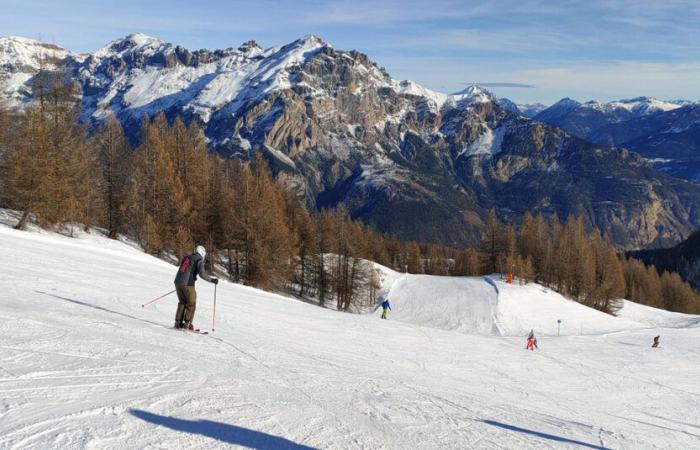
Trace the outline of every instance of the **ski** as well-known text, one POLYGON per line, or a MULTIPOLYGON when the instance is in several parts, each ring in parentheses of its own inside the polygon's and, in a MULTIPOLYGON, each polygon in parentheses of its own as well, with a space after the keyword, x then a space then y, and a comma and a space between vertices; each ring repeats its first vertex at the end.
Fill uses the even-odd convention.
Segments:
POLYGON ((192 333, 197 334, 207 335, 210 333, 206 331, 201 331, 200 329, 196 329, 190 330, 183 328, 172 328, 179 331, 192 333))

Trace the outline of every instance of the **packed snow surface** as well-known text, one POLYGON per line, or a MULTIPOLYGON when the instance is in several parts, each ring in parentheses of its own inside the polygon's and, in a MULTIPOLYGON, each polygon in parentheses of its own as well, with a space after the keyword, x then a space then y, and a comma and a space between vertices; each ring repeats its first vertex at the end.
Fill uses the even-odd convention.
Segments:
MULTIPOLYGON (((45 232, 20 232, 0 225, 0 247, 5 258, 0 285, 0 449, 101 448, 210 448, 469 449, 589 448, 598 449, 698 448, 700 437, 700 331, 695 317, 624 306, 622 318, 605 320, 537 286, 506 286, 498 279, 472 278, 445 279, 389 273, 383 278, 394 308, 386 322, 373 314, 358 315, 333 311, 248 287, 222 282, 217 286, 216 331, 205 337, 171 329, 176 301, 171 295, 142 309, 140 304, 172 289, 175 266, 144 254, 131 245, 88 233, 72 238, 45 232), (568 329, 563 337, 552 336, 551 320, 559 317, 588 323, 582 335, 568 329), (526 352, 521 331, 533 328, 539 335, 540 351, 526 352), (652 336, 661 333, 661 348, 650 349, 652 336), (504 336, 484 325, 494 323, 494 313, 504 336)), ((199 281, 196 325, 211 330, 213 285, 199 281)))

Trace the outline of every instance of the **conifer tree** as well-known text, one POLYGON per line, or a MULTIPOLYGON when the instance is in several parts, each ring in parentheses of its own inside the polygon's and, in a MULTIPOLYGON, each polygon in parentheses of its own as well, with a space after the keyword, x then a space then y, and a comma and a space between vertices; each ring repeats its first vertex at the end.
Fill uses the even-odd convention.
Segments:
POLYGON ((108 237, 114 239, 118 234, 127 232, 129 196, 131 192, 130 183, 130 177, 133 161, 133 154, 127 142, 121 125, 115 117, 110 115, 105 124, 93 135, 92 144, 96 150, 101 169, 102 179, 100 184, 102 197, 102 202, 104 206, 104 220, 108 233, 108 237))
POLYGON ((421 253, 419 245, 415 242, 411 242, 407 244, 407 258, 405 262, 405 268, 399 267, 399 270, 403 269, 408 271, 409 273, 418 274, 425 273, 423 268, 422 259, 421 253))
POLYGON ((484 265, 484 273, 494 273, 498 271, 499 267, 499 256, 503 250, 502 239, 502 225, 496 215, 496 211, 492 209, 489 213, 482 238, 482 252, 485 258, 484 265))
POLYGON ((97 195, 94 189, 97 171, 95 154, 87 147, 85 130, 78 122, 78 93, 74 84, 59 76, 50 78, 44 73, 36 76, 35 92, 38 99, 27 108, 16 123, 17 137, 7 149, 5 157, 5 187, 8 206, 24 212, 16 227, 22 228, 26 225, 29 214, 34 213, 40 226, 49 226, 69 222, 81 222, 88 225, 95 215, 97 195))
POLYGON ((148 252, 157 254, 168 251, 175 253, 178 257, 191 250, 187 247, 188 243, 180 240, 182 233, 179 229, 186 224, 186 217, 190 207, 183 185, 176 171, 176 166, 171 149, 174 141, 165 116, 161 113, 153 121, 144 123, 142 143, 136 154, 134 183, 137 200, 136 221, 139 227, 139 237, 148 252), (146 227, 146 217, 149 217, 149 223, 146 227))

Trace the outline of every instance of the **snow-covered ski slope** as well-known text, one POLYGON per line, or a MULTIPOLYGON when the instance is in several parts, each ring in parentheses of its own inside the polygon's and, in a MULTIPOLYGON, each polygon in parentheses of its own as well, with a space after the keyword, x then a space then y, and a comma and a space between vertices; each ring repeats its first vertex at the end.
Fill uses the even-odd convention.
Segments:
MULTIPOLYGON (((446 448, 467 449, 592 448, 635 449, 658 448, 687 449, 700 448, 700 327, 658 328, 648 323, 656 319, 679 326, 679 318, 641 308, 625 319, 635 327, 606 334, 541 337, 539 352, 525 352, 522 336, 508 336, 537 314, 533 311, 516 326, 505 320, 508 303, 502 287, 496 312, 506 336, 465 332, 467 321, 452 323, 454 331, 403 322, 402 301, 396 298, 390 320, 328 310, 262 291, 223 282, 218 287, 216 332, 208 337, 171 330, 176 301, 172 296, 143 309, 141 303, 171 289, 175 268, 128 245, 91 235, 73 239, 43 232, 19 232, 0 226, 3 274, 0 278, 0 448, 175 449, 248 448, 427 449, 446 448), (661 348, 650 349, 652 336, 661 333, 661 348)), ((200 281, 196 324, 207 329, 211 321, 213 286, 200 281)), ((403 285, 427 293, 434 279, 417 277, 403 285)), ((689 326, 697 318, 683 316, 689 326)), ((510 286, 533 294, 528 287, 510 286)))

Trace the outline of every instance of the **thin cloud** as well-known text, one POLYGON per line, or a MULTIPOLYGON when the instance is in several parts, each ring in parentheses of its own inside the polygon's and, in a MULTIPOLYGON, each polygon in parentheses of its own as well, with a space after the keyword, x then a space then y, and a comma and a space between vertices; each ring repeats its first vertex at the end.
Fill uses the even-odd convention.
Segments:
POLYGON ((537 87, 531 84, 518 83, 510 82, 472 82, 470 83, 466 83, 464 84, 473 85, 475 84, 484 87, 493 87, 514 88, 519 88, 532 89, 537 87))
POLYGON ((392 24, 399 24, 413 22, 424 22, 434 20, 475 17, 486 15, 493 11, 491 6, 482 4, 469 5, 457 0, 435 0, 430 3, 419 0, 357 0, 353 2, 341 1, 336 0, 317 5, 317 7, 306 11, 300 18, 302 23, 315 24, 332 24, 359 25, 363 26, 374 25, 386 26, 392 24))

